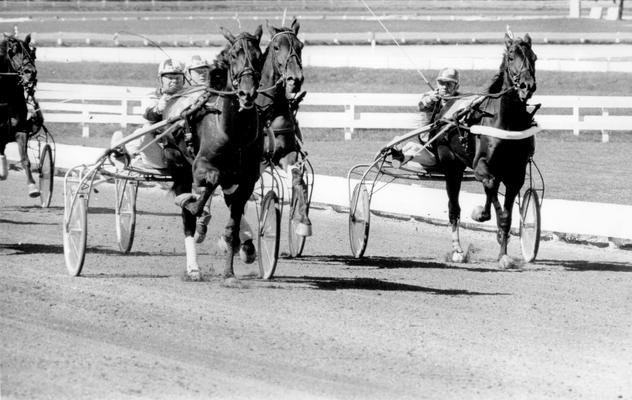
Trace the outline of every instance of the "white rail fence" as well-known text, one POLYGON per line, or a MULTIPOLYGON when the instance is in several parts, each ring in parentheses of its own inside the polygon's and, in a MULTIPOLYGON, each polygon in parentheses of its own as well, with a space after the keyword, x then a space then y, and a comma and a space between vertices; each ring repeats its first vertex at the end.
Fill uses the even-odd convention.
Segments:
MULTIPOLYGON (((298 117, 301 126, 307 128, 331 128, 343 130, 345 139, 351 139, 356 130, 367 129, 412 130, 421 124, 420 114, 415 110, 420 95, 414 94, 380 93, 308 93, 302 104, 298 117)), ((140 100, 150 92, 152 88, 90 85, 41 83, 38 87, 37 96, 47 121, 54 123, 81 123, 83 137, 89 137, 90 124, 118 124, 122 127, 144 123, 140 113, 140 100)), ((533 96, 532 104, 541 103, 542 107, 536 116, 536 120, 543 129, 553 131, 571 131, 577 136, 582 131, 600 131, 604 142, 609 141, 609 131, 632 132, 632 97, 580 96, 533 96)))

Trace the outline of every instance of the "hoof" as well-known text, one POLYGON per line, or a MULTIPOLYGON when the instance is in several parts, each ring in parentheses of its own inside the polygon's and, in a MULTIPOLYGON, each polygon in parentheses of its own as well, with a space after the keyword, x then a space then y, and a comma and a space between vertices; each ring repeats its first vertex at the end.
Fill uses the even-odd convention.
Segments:
POLYGON ((209 223, 211 218, 210 214, 205 215, 207 216, 203 216, 197 219, 196 230, 194 235, 194 239, 197 244, 202 243, 205 239, 207 232, 209 223))
POLYGON ((34 198, 36 198, 40 196, 41 194, 38 188, 34 183, 30 183, 29 185, 28 183, 28 193, 29 197, 34 198))
POLYGON ((0 180, 5 180, 8 176, 8 163, 7 159, 5 155, 0 155, 0 180))
POLYGON ((451 261, 455 263, 465 263, 467 259, 466 254, 462 251, 453 251, 451 257, 451 261))
POLYGON ((202 275, 198 267, 189 269, 188 267, 185 276, 185 280, 188 281, 197 282, 202 281, 202 275))
POLYGON ((295 228, 295 233, 298 235, 308 237, 308 236, 312 236, 312 228, 311 224, 303 223, 298 223, 295 228))
POLYGON ((477 206, 472 210, 471 217, 474 221, 480 222, 484 222, 490 220, 491 218, 491 213, 485 213, 484 211, 484 207, 480 206, 477 206))
POLYGON ((242 242, 239 252, 239 256, 242 261, 247 264, 250 264, 254 262, 256 258, 256 252, 255 247, 252 240, 246 240, 243 244, 242 242))

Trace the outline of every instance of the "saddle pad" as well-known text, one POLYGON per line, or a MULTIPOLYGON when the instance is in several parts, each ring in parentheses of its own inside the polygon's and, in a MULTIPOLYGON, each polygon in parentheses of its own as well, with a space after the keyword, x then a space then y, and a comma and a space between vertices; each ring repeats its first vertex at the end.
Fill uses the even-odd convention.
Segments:
POLYGON ((479 135, 483 135, 495 137, 500 139, 511 140, 518 140, 527 138, 533 136, 542 130, 537 126, 533 126, 525 130, 521 131, 511 131, 485 126, 478 125, 474 125, 469 128, 471 133, 479 135))

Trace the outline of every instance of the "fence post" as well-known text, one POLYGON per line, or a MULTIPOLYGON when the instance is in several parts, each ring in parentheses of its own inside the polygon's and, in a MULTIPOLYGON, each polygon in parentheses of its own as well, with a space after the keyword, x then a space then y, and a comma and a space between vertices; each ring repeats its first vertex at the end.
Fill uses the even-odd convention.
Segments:
POLYGON ((346 125, 344 129, 344 136, 345 140, 351 140, 354 129, 355 110, 355 106, 352 102, 352 104, 347 104, 343 107, 345 107, 346 121, 346 125))
POLYGON ((127 128, 128 120, 128 115, 129 117, 128 110, 129 106, 128 99, 126 96, 122 101, 122 116, 121 120, 120 125, 121 128, 125 129, 127 128))
POLYGON ((573 135, 578 136, 580 131, 579 128, 579 123, 581 122, 581 118, 579 114, 579 107, 577 106, 573 106, 574 125, 573 126, 573 135))
MULTIPOLYGON (((602 143, 606 143, 609 142, 609 134, 607 130, 606 129, 602 129, 601 131, 602 137, 602 143)), ((609 112, 606 108, 602 108, 602 116, 605 120, 609 116, 609 112)))
POLYGON ((569 0, 569 17, 572 18, 580 18, 581 16, 581 0, 569 0))
POLYGON ((90 117, 87 110, 83 110, 85 111, 82 111, 82 137, 85 138, 89 138, 89 126, 88 122, 90 117))

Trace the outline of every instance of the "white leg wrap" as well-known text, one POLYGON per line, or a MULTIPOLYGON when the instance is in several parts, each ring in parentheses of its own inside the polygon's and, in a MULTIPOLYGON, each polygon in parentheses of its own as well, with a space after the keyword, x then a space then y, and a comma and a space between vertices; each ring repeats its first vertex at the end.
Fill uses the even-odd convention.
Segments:
POLYGON ((5 155, 0 155, 0 180, 4 180, 7 178, 8 174, 8 163, 7 159, 5 155))
POLYGON ((195 241, 193 237, 187 236, 184 240, 186 253, 187 267, 187 271, 199 269, 197 262, 197 256, 196 252, 195 241))

